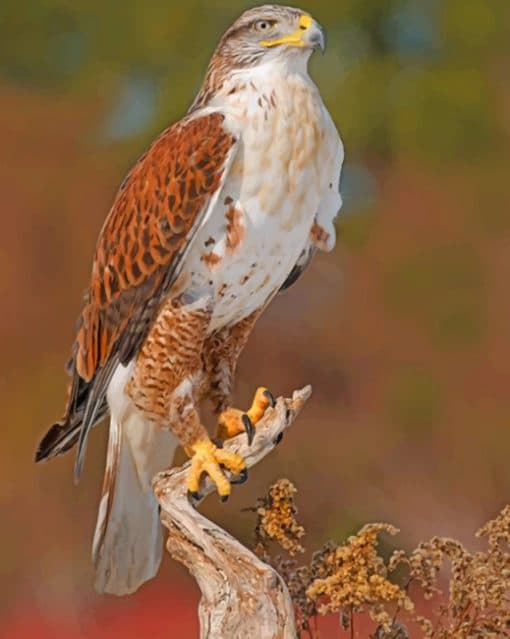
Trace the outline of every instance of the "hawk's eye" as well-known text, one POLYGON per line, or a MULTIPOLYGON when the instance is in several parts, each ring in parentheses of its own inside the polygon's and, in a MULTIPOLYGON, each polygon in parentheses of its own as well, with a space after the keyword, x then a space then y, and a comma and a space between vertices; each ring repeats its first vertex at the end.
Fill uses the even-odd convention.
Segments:
POLYGON ((255 22, 253 26, 256 31, 266 33, 270 31, 274 25, 276 21, 268 20, 259 20, 255 22))

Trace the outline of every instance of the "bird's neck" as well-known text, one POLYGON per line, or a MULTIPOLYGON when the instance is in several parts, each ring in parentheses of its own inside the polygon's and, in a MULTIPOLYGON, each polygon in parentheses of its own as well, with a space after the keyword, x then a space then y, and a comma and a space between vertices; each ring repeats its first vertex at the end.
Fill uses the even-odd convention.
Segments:
POLYGON ((309 55, 300 54, 271 59, 267 62, 254 67, 242 68, 233 68, 225 64, 220 60, 215 63, 211 62, 201 89, 190 108, 190 112, 196 111, 197 109, 220 104, 251 82, 258 85, 265 84, 285 84, 289 79, 298 77, 307 83, 313 84, 308 73, 308 65, 309 55))

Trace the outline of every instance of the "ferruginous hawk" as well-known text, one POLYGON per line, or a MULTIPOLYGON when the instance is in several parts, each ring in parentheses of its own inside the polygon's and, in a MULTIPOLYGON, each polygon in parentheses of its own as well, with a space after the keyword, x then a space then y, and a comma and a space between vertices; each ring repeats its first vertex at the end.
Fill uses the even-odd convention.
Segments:
POLYGON ((210 476, 224 500, 232 489, 223 467, 241 481, 247 478, 244 459, 214 445, 202 423, 197 405, 204 396, 210 399, 218 416, 218 436, 225 439, 245 430, 249 436, 273 398, 267 389, 257 389, 251 408, 245 412, 232 407, 231 396, 236 362, 256 321, 276 293, 295 282, 317 249, 330 251, 335 243, 334 220, 342 204, 338 186, 344 151, 337 130, 306 67, 314 47, 325 48, 323 31, 307 12, 292 8, 268 5, 246 11, 223 36, 210 63, 203 86, 185 117, 162 133, 125 178, 100 233, 69 367, 72 380, 64 418, 52 426, 39 445, 36 461, 56 456, 79 444, 74 475, 80 476, 89 429, 109 414, 110 424, 106 469, 93 550, 96 566, 96 589, 118 595, 131 592, 156 573, 162 556, 162 539, 157 506, 150 487, 152 475, 170 465, 175 448, 180 442, 191 458, 188 486, 192 496, 199 493, 202 472, 210 476))

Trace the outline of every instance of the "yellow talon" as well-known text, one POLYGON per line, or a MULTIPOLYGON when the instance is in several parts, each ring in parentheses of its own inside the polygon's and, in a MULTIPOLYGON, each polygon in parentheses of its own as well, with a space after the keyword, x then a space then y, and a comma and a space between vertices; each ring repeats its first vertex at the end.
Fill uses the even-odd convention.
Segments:
POLYGON ((246 430, 246 425, 248 424, 243 423, 243 417, 248 417, 247 414, 240 410, 233 408, 228 408, 219 415, 218 420, 217 437, 222 440, 229 439, 246 430))
POLYGON ((253 427, 263 416, 266 410, 270 406, 274 406, 275 401, 271 393, 265 387, 259 387, 256 391, 250 408, 246 412, 233 408, 228 408, 219 415, 218 424, 217 437, 222 440, 225 440, 235 436, 240 433, 247 432, 250 443, 253 437, 253 427))
POLYGON ((267 388, 259 387, 256 391, 250 408, 247 413, 253 425, 255 425, 263 416, 266 410, 269 406, 274 407, 275 401, 273 396, 267 388))
POLYGON ((246 473, 246 465, 242 457, 229 451, 216 447, 213 442, 208 439, 204 439, 197 442, 189 447, 186 451, 191 457, 191 467, 188 474, 187 483, 189 493, 196 497, 200 496, 200 483, 201 477, 204 472, 209 476, 216 486, 218 493, 223 500, 227 499, 231 492, 231 485, 221 468, 221 465, 234 474, 245 477, 246 473))

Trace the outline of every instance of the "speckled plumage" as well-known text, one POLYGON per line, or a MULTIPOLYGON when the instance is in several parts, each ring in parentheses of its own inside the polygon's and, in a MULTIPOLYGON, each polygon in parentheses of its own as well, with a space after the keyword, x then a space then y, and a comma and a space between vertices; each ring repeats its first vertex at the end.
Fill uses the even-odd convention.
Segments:
POLYGON ((93 264, 91 283, 76 340, 74 359, 77 374, 89 383, 99 367, 106 367, 110 359, 117 355, 120 362, 126 365, 138 351, 148 327, 156 317, 161 299, 174 285, 189 244, 221 182, 235 139, 223 129, 224 117, 219 111, 200 117, 189 117, 166 130, 140 159, 123 183, 99 237, 93 264))
MULTIPOLYGON (((96 553, 102 573, 98 588, 111 592, 130 592, 147 576, 133 565, 118 568, 116 562, 103 566, 106 553, 118 557, 111 540, 118 537, 122 512, 114 498, 119 469, 126 468, 132 479, 160 469, 150 457, 150 447, 159 442, 158 464, 165 446, 169 465, 177 440, 193 455, 190 489, 197 491, 202 470, 211 474, 222 496, 231 490, 219 463, 238 473, 244 467, 241 458, 227 458, 210 443, 197 406, 205 396, 212 400, 223 430, 231 435, 242 427, 243 413, 231 408, 231 394, 237 360, 259 315, 280 289, 292 285, 317 250, 331 250, 335 242, 334 219, 341 205, 339 178, 344 151, 335 127, 306 68, 313 47, 324 42, 319 28, 304 11, 268 5, 247 11, 224 35, 206 73, 204 84, 185 118, 165 131, 143 155, 122 184, 99 237, 70 366, 72 385, 64 418, 52 427, 41 443, 37 459, 52 457, 79 443, 75 474, 81 472, 88 430, 109 411, 112 420, 107 474, 96 536, 96 553), (159 431, 169 431, 174 437, 162 445, 159 431), (130 456, 122 455, 129 445, 130 456)), ((126 542, 137 562, 142 561, 143 544, 139 536, 126 542)), ((258 419, 266 405, 259 394, 257 408, 247 412, 258 419)), ((147 495, 147 482, 138 487, 147 495)), ((151 556, 150 566, 159 563, 151 556)))

